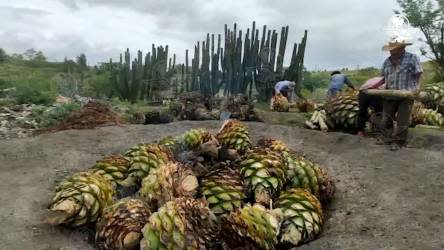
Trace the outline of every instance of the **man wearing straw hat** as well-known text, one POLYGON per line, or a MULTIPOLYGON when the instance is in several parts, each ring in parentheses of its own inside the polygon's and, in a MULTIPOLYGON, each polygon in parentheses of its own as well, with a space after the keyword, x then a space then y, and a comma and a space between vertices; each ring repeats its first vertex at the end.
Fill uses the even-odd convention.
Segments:
MULTIPOLYGON (((420 80, 423 70, 418 56, 408 52, 405 49, 410 43, 397 39, 391 39, 390 42, 383 47, 383 51, 390 51, 390 56, 385 61, 382 68, 381 74, 384 78, 386 89, 397 90, 405 90, 414 92, 419 89, 420 80)), ((382 122, 383 130, 388 139, 386 143, 391 144, 391 150, 394 151, 406 145, 410 120, 413 104, 413 100, 409 99, 387 99, 383 101, 383 115, 382 122), (396 129, 393 130, 393 123, 396 119, 397 124, 396 129)))

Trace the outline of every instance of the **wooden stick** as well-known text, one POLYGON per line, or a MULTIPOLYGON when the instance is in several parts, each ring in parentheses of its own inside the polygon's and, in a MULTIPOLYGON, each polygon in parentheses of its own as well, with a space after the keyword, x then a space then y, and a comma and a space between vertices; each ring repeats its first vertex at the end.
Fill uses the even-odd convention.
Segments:
POLYGON ((412 100, 417 98, 417 96, 413 91, 401 90, 385 90, 373 89, 369 89, 367 90, 362 90, 368 95, 375 96, 379 96, 384 98, 393 99, 407 99, 412 100))

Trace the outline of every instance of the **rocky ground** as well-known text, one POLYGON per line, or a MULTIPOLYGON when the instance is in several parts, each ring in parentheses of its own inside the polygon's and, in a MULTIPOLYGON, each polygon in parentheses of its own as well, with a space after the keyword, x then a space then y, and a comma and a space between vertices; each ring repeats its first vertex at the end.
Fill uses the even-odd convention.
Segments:
MULTIPOLYGON (((444 243, 444 132, 432 130, 414 130, 411 147, 395 152, 390 152, 386 146, 375 145, 375 139, 365 138, 339 133, 325 133, 294 127, 256 123, 248 123, 254 141, 263 136, 273 136, 290 144, 294 149, 304 151, 308 157, 328 168, 337 181, 337 194, 328 214, 324 231, 319 239, 300 248, 302 249, 444 249, 444 243)), ((215 131, 220 125, 219 121, 206 121, 202 122, 181 122, 162 125, 139 125, 107 127, 90 130, 68 130, 29 138, 0 141, 0 226, 0 249, 92 249, 92 245, 86 241, 88 230, 84 229, 75 231, 44 225, 41 220, 55 184, 65 176, 88 167, 103 156, 114 153, 120 153, 136 143, 155 140, 165 135, 176 135, 190 128, 201 127, 215 131)))
POLYGON ((38 127, 38 123, 31 117, 32 111, 36 106, 32 105, 22 104, 24 105, 17 105, 10 107, 0 107, 0 140, 5 139, 18 138, 22 138, 32 136, 34 132, 38 127))

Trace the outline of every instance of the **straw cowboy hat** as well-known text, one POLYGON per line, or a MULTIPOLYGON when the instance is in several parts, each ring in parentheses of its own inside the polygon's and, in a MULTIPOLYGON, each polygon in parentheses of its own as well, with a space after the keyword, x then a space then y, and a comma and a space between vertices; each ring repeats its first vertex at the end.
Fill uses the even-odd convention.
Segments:
POLYGON ((390 51, 401 47, 405 47, 413 44, 410 42, 405 42, 405 40, 399 41, 395 39, 390 40, 387 44, 383 46, 382 50, 385 51, 390 51))

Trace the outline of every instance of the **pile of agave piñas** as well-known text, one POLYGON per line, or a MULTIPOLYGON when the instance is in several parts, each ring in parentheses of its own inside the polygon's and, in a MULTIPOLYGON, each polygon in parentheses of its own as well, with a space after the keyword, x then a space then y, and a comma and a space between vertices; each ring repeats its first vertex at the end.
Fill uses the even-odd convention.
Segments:
POLYGON ((278 93, 272 97, 271 102, 271 108, 273 111, 282 112, 289 112, 290 108, 290 104, 288 100, 285 96, 280 93, 278 93))
POLYGON ((116 155, 104 158, 87 171, 75 174, 62 181, 56 188, 55 193, 48 208, 47 223, 72 227, 90 226, 95 228, 96 233, 95 240, 99 248, 107 249, 288 249, 315 239, 321 231, 324 219, 324 209, 333 196, 335 190, 333 180, 324 169, 289 149, 283 142, 272 139, 262 139, 253 148, 246 125, 236 120, 227 120, 215 136, 201 129, 193 129, 177 137, 167 137, 156 143, 141 144, 131 148, 122 156, 116 155), (128 189, 139 190, 131 195, 121 195, 128 189))
MULTIPOLYGON (((332 130, 341 130, 353 132, 358 131, 357 122, 359 110, 358 93, 357 91, 352 91, 350 92, 345 92, 327 101, 323 108, 315 111, 310 119, 306 121, 306 127, 313 129, 319 129, 323 131, 332 130)), ((422 98, 419 98, 415 103, 412 111, 411 124, 412 126, 421 125, 440 127, 444 127, 444 82, 427 85, 423 88, 421 94, 422 98)))

